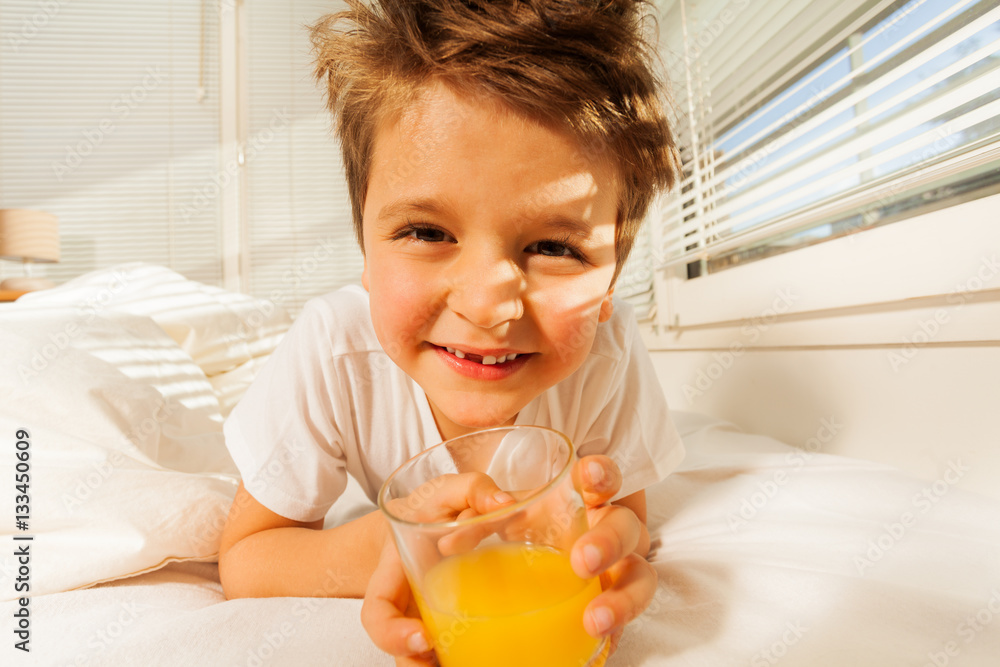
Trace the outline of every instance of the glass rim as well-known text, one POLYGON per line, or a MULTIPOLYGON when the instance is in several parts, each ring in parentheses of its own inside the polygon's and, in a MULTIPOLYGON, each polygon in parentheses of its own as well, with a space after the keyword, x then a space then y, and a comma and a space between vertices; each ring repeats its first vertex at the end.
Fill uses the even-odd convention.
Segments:
POLYGON ((377 495, 377 505, 382 514, 392 523, 406 526, 445 529, 465 527, 495 520, 504 514, 513 513, 529 505, 539 497, 559 484, 570 473, 576 452, 574 444, 566 434, 548 427, 524 424, 509 425, 480 430, 454 437, 441 442, 418 453, 397 467, 383 483, 377 495), (456 519, 445 521, 413 521, 396 516, 386 505, 385 497, 393 480, 414 461, 437 449, 459 440, 487 433, 493 433, 501 431, 513 431, 527 429, 548 432, 562 439, 568 445, 568 454, 558 474, 527 497, 492 511, 464 519, 456 519))

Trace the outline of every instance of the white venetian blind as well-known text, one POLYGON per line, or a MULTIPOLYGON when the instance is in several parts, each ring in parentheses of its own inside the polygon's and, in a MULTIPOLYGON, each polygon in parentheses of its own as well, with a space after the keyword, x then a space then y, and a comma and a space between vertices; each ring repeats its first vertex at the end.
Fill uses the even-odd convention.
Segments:
POLYGON ((688 264, 688 277, 904 217, 907 211, 930 201, 977 196, 995 186, 1000 168, 1000 6, 986 0, 928 0, 822 3, 794 0, 711 2, 676 0, 667 7, 664 32, 678 103, 686 178, 661 209, 656 252, 662 267, 688 264))
POLYGON ((255 295, 272 299, 296 314, 307 299, 349 283, 360 283, 362 260, 355 238, 339 146, 331 131, 331 118, 324 106, 321 91, 314 80, 307 26, 326 13, 342 10, 343 2, 251 0, 247 4, 248 136, 245 149, 249 292, 255 295))
MULTIPOLYGON (((637 235, 630 255, 616 281, 615 295, 630 303, 638 320, 644 322, 654 320, 656 313, 653 274, 654 269, 651 239, 652 228, 649 215, 637 235)), ((651 210, 656 211, 655 206, 651 206, 651 210)))
MULTIPOLYGON (((62 262, 40 267, 39 273, 58 281, 119 262, 140 260, 167 266, 197 281, 221 283, 220 223, 217 202, 205 192, 219 172, 218 1, 200 0, 41 2, 34 0, 0 0, 0 207, 40 209, 59 216, 62 262)), ((21 274, 19 266, 1 263, 2 277, 21 274)))

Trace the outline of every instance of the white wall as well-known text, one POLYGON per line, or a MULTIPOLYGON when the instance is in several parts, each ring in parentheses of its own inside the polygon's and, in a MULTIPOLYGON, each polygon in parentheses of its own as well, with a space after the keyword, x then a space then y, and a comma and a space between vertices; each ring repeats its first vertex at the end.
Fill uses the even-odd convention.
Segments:
POLYGON ((682 326, 647 330, 644 334, 671 407, 705 413, 801 447, 825 424, 835 423, 836 435, 821 451, 889 463, 928 480, 938 480, 952 461, 968 468, 958 486, 1000 497, 1000 264, 1000 197, 992 196, 863 233, 856 239, 840 239, 726 271, 697 286, 699 319, 690 317, 691 310, 677 307, 693 298, 683 283, 660 279, 658 290, 675 296, 661 307, 673 322, 675 314, 682 326), (914 286, 909 297, 894 287, 895 297, 882 299, 889 281, 914 286), (775 296, 781 288, 795 295, 790 306, 775 296), (735 311, 743 313, 735 319, 711 316, 735 311), (913 279, 906 277, 916 258, 920 258, 913 279), (868 273, 869 289, 857 277, 868 273), (879 243, 895 252, 878 252, 879 243), (864 266, 854 261, 866 254, 864 266))
POLYGON ((824 424, 834 425, 835 436, 821 451, 892 464, 927 480, 938 479, 952 460, 971 468, 959 486, 1000 497, 1000 348, 924 348, 897 374, 886 363, 886 349, 773 350, 746 352, 715 380, 702 383, 698 394, 681 389, 686 383, 694 387, 701 373, 717 374, 721 367, 710 352, 658 351, 652 355, 671 408, 710 414, 734 423, 748 431, 767 434, 799 447, 817 435, 824 424))

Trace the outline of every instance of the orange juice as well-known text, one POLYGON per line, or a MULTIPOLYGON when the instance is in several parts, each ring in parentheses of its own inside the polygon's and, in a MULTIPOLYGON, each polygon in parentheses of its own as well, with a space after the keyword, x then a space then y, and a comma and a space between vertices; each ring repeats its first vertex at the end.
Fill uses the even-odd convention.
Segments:
MULTIPOLYGON (((427 572, 422 589, 423 597, 416 595, 422 617, 434 641, 434 647, 442 667, 580 667, 587 664, 602 641, 587 635, 583 625, 584 607, 602 590, 598 579, 582 580, 572 571, 567 554, 548 548, 519 543, 508 543, 487 547, 444 559, 427 572)), ((596 667, 604 663, 602 657, 591 664, 596 667)))

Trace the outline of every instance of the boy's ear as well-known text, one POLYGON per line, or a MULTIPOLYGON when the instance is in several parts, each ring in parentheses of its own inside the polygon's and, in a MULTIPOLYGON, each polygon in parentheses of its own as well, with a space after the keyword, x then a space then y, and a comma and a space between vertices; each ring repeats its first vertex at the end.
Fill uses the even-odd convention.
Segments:
POLYGON ((612 316, 614 308, 612 297, 614 291, 614 287, 611 287, 602 301, 600 308, 599 317, 599 323, 606 322, 612 316))
POLYGON ((366 292, 370 291, 369 289, 369 285, 367 267, 367 258, 366 255, 363 259, 363 270, 361 279, 362 285, 366 292))

